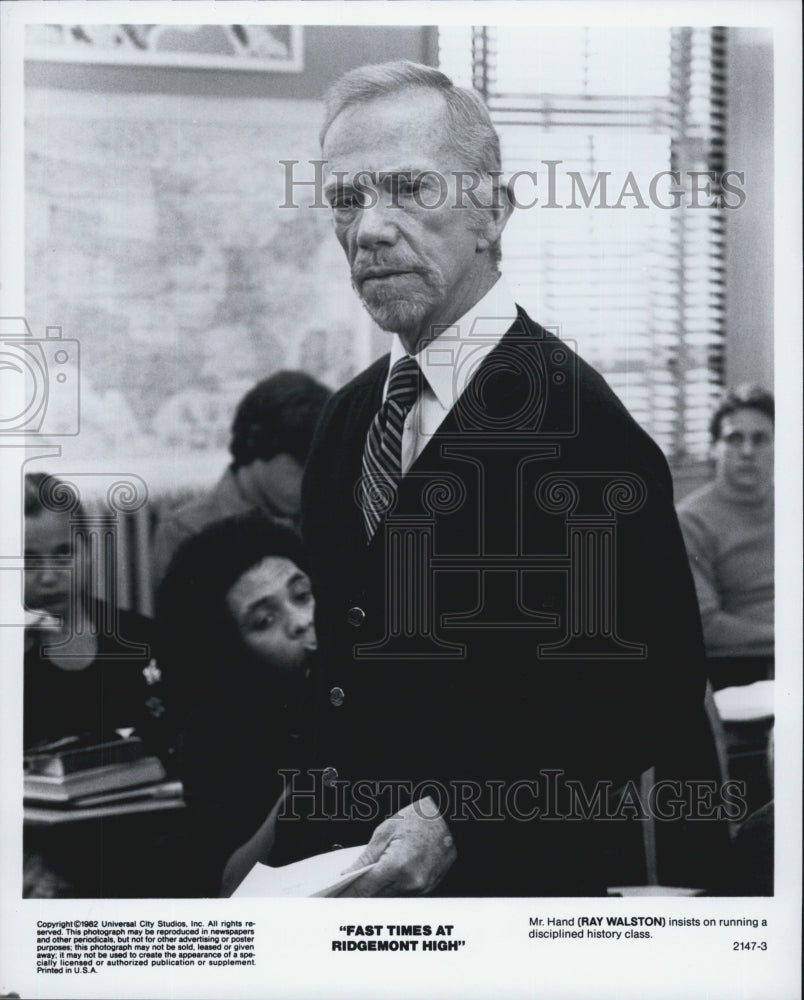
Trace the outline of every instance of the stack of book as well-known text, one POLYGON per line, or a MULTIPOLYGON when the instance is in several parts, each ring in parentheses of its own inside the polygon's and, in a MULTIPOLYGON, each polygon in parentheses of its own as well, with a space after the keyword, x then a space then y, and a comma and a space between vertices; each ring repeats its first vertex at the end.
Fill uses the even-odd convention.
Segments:
POLYGON ((126 799, 151 793, 153 787, 164 781, 166 775, 163 765, 157 757, 148 755, 141 739, 130 736, 97 743, 68 739, 29 751, 24 754, 24 798, 27 803, 46 804, 50 806, 80 807, 126 799))

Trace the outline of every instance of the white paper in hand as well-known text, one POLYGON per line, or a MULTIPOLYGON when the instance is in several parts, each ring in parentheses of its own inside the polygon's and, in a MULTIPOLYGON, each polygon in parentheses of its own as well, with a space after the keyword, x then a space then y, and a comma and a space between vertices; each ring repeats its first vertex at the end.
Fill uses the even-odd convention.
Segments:
POLYGON ((374 866, 369 864, 343 876, 343 871, 356 861, 366 847, 362 845, 342 849, 311 857, 289 865, 278 867, 257 863, 233 894, 233 898, 300 897, 318 897, 333 896, 374 866))
POLYGON ((714 692, 714 698, 718 711, 723 722, 739 722, 773 718, 774 713, 774 680, 763 680, 747 685, 725 688, 714 692))

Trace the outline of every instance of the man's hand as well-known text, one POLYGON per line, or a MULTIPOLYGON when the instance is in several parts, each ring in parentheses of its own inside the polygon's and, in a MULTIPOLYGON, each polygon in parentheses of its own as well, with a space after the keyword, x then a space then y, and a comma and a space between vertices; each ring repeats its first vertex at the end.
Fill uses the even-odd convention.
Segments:
POLYGON ((375 867, 344 889, 340 896, 383 896, 423 895, 432 891, 443 878, 457 857, 454 841, 445 822, 438 813, 434 801, 428 797, 409 805, 377 827, 364 851, 348 871, 376 862, 375 867))

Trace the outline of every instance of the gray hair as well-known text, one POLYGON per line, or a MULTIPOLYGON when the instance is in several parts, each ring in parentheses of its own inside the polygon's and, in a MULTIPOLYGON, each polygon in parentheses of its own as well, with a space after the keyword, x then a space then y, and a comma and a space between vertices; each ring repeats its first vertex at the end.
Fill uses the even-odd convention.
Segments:
MULTIPOLYGON (((347 108, 383 97, 399 95, 413 88, 439 93, 444 99, 447 123, 446 135, 450 144, 468 168, 486 176, 501 173, 501 157, 499 137, 483 99, 475 90, 455 86, 447 75, 432 67, 406 60, 360 66, 346 73, 335 82, 325 94, 325 115, 319 138, 322 149, 327 134, 334 120, 347 108)), ((501 257, 499 241, 491 247, 492 260, 497 264, 501 257)))

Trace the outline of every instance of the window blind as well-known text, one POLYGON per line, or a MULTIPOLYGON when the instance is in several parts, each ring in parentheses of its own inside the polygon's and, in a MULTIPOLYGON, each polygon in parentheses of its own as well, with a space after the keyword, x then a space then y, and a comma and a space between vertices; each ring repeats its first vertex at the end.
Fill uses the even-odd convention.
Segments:
POLYGON ((459 85, 475 86, 485 97, 501 137, 504 173, 513 178, 518 205, 503 237, 503 269, 519 302, 538 320, 575 344, 582 356, 600 370, 633 414, 677 466, 700 461, 708 452, 708 420, 723 383, 724 319, 724 208, 711 207, 723 194, 718 180, 724 168, 725 29, 692 28, 624 29, 591 28, 453 27, 439 29, 439 66, 459 85), (668 171, 679 171, 677 185, 668 171))

